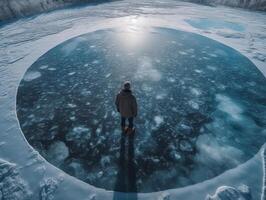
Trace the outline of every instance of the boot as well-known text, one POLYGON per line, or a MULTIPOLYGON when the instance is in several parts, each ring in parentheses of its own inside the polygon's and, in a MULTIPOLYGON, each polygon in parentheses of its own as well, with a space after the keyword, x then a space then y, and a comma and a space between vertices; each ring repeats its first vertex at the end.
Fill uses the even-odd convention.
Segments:
POLYGON ((133 128, 128 128, 127 131, 128 134, 132 134, 133 133, 135 129, 133 128))
POLYGON ((121 126, 121 131, 124 133, 126 133, 127 129, 127 127, 121 126))

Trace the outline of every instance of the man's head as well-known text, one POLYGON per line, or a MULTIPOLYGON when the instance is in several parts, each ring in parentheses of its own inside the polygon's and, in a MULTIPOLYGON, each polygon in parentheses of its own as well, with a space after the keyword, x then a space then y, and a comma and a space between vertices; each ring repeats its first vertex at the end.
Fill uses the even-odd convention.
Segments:
POLYGON ((130 81, 125 81, 124 84, 124 89, 126 90, 130 90, 131 86, 131 85, 130 81))

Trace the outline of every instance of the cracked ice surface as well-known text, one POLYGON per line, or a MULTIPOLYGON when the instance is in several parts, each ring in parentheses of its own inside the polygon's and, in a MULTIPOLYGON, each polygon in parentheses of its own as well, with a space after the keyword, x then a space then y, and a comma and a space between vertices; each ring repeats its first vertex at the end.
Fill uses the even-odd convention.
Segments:
MULTIPOLYGON (((173 28, 199 33, 222 42, 236 49, 249 58, 266 75, 265 57, 265 15, 259 13, 218 7, 214 8, 190 4, 171 1, 123 1, 91 7, 63 10, 41 15, 34 18, 26 18, 0 27, 1 80, 0 89, 1 101, 0 110, 2 115, 1 119, 1 134, 0 157, 19 165, 22 177, 26 180, 33 191, 37 191, 43 176, 56 176, 60 172, 45 162, 36 160, 36 155, 28 146, 21 134, 16 119, 14 102, 18 85, 28 67, 43 54, 56 45, 68 39, 78 35, 100 29, 116 27, 126 27, 130 30, 144 26, 157 26, 173 28), (240 24, 245 28, 241 32, 227 28, 214 27, 206 29, 198 29, 189 25, 185 19, 210 18, 240 24), (217 13, 223 13, 220 17, 217 13)), ((254 199, 259 199, 261 195, 262 172, 261 159, 258 155, 247 162, 209 181, 192 186, 168 191, 169 199, 204 199, 208 193, 213 194, 220 185, 228 185, 236 188, 242 183, 249 186, 254 199), (253 176, 247 176, 250 172, 253 176)), ((75 198, 84 199, 92 198, 103 199, 113 199, 112 193, 102 191, 67 176, 64 181, 54 195, 59 199, 71 199, 75 198)), ((223 102, 232 103, 233 113, 227 107, 225 113, 218 109, 216 114, 221 116, 209 128, 215 128, 215 124, 219 124, 224 115, 232 119, 241 119, 242 123, 254 123, 256 117, 252 117, 253 121, 245 117, 236 118, 232 116, 243 115, 243 107, 232 96, 216 96, 216 103, 219 108, 225 108, 223 102)), ((204 134, 197 141, 201 143, 202 151, 213 152, 212 157, 217 158, 216 153, 230 154, 223 148, 217 148, 216 144, 204 139, 204 134)), ((161 193, 151 193, 147 194, 138 194, 138 199, 152 199, 161 198, 161 193)), ((147 84, 142 87, 147 92, 152 90, 147 84)), ((165 97, 163 92, 155 97, 160 100, 165 97)), ((189 101, 190 105, 197 109, 197 102, 189 101)), ((215 71, 216 67, 208 64, 207 69, 215 71)), ((56 68, 41 66, 50 70, 56 72, 56 68)), ((210 55, 222 54, 222 52, 217 51, 210 55)), ((158 79, 162 78, 157 74, 152 78, 158 79)), ((69 108, 75 107, 75 104, 70 103, 69 108)), ((227 137, 231 134, 233 130, 229 130, 227 137)), ((192 94, 199 94, 191 89, 192 94)), ((187 52, 180 51, 181 56, 187 52)), ((96 64, 100 61, 96 59, 94 63, 96 64)), ((169 82, 176 81, 169 78, 169 82)), ((218 133, 212 137, 220 136, 218 133)), ((89 66, 88 62, 83 66, 89 66)), ((106 74, 107 78, 112 75, 106 74)), ((252 124, 251 129, 256 127, 252 124)), ((157 58, 156 62, 161 62, 157 58)), ((251 87, 254 82, 250 82, 251 87)), ((220 85, 221 90, 224 85, 220 85)), ((254 147, 253 151, 259 147, 254 147)), ((105 158, 102 163, 106 163, 105 158)), ((39 198, 35 196, 33 200, 39 198)), ((200 74, 200 71, 195 72, 200 74)))

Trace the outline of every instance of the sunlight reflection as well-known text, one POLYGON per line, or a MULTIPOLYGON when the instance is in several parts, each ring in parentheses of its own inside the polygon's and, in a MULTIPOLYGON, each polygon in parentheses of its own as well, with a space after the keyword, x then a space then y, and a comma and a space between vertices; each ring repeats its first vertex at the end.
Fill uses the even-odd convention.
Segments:
POLYGON ((149 27, 147 27, 147 21, 143 18, 135 16, 126 19, 123 21, 122 21, 121 25, 123 34, 118 36, 120 37, 118 38, 125 48, 135 49, 141 47, 139 46, 145 45, 145 41, 149 38, 147 38, 147 34, 149 30, 149 27))

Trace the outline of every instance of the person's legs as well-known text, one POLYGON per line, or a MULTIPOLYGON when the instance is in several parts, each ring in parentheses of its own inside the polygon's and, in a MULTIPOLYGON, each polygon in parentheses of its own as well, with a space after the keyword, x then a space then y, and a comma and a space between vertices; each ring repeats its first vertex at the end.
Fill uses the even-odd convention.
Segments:
POLYGON ((133 127, 133 117, 129 117, 131 118, 128 118, 129 126, 128 127, 132 129, 133 127))
POLYGON ((125 126, 126 118, 121 116, 121 127, 124 128, 125 128, 125 126))

